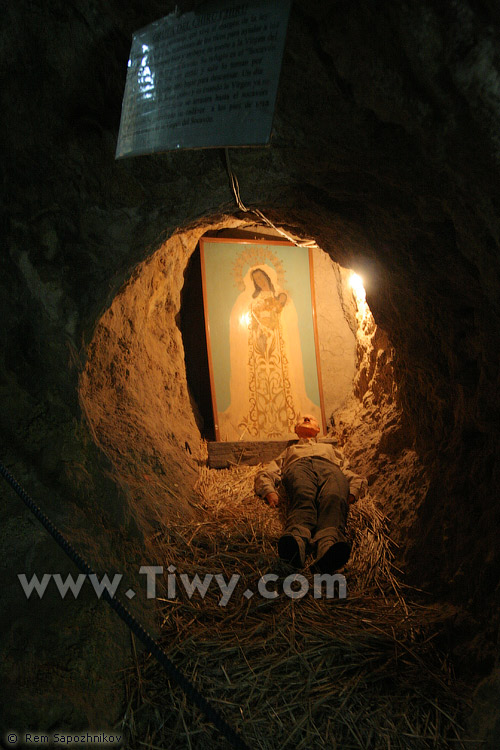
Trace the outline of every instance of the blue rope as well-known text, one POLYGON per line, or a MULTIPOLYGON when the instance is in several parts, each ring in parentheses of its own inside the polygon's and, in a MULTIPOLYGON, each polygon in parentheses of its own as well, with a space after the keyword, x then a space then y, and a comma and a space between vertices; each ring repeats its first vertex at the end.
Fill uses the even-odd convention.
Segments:
MULTIPOLYGON (((104 589, 102 596, 126 624, 136 637, 140 639, 151 653, 161 665, 167 674, 171 678, 179 685, 191 702, 195 704, 230 743, 236 750, 250 750, 239 734, 230 726, 217 711, 201 694, 197 689, 172 662, 158 643, 144 628, 136 619, 126 606, 104 589)), ((76 565, 80 571, 88 576, 93 574, 93 570, 59 531, 0 461, 0 473, 65 552, 76 565)))

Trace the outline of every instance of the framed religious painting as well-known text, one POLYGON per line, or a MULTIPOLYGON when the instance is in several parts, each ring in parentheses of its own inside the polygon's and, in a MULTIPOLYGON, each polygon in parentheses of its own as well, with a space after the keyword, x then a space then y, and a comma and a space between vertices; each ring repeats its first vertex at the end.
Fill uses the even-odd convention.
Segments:
POLYGON ((295 439, 294 425, 301 414, 314 415, 325 433, 325 421, 317 334, 312 257, 309 249, 281 241, 202 238, 200 249, 206 335, 216 441, 254 441, 295 439))

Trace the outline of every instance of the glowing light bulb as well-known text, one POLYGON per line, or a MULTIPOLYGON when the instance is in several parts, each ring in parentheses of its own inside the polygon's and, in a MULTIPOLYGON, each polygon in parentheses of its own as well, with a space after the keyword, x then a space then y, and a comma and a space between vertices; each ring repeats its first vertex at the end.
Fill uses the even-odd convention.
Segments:
POLYGON ((362 278, 356 273, 352 273, 349 279, 349 283, 351 287, 358 302, 365 302, 366 296, 362 278))
POLYGON ((242 314, 239 319, 239 322, 242 327, 246 327, 249 325, 250 319, 250 312, 245 312, 247 313, 242 314))

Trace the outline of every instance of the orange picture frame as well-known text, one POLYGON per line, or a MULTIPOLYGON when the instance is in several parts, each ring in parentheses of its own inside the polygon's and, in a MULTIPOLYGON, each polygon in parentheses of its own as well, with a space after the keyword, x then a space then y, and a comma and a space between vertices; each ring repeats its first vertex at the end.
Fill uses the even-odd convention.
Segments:
POLYGON ((315 301, 312 251, 285 241, 255 240, 205 237, 200 240, 200 253, 205 329, 216 441, 282 440, 296 437, 293 428, 300 414, 309 413, 316 417, 324 435, 326 427, 315 301))

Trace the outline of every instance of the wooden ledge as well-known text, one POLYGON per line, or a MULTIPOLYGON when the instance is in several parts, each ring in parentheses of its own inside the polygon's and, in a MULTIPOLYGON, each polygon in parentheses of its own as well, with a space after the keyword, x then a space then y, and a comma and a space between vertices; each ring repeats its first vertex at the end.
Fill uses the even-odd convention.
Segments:
MULTIPOLYGON (((212 468, 221 469, 239 465, 255 465, 261 463, 266 463, 276 458, 284 450, 298 441, 295 439, 279 441, 253 441, 226 442, 216 441, 208 442, 208 466, 212 468)), ((319 437, 318 442, 335 445, 339 444, 337 438, 327 437, 319 437)))

